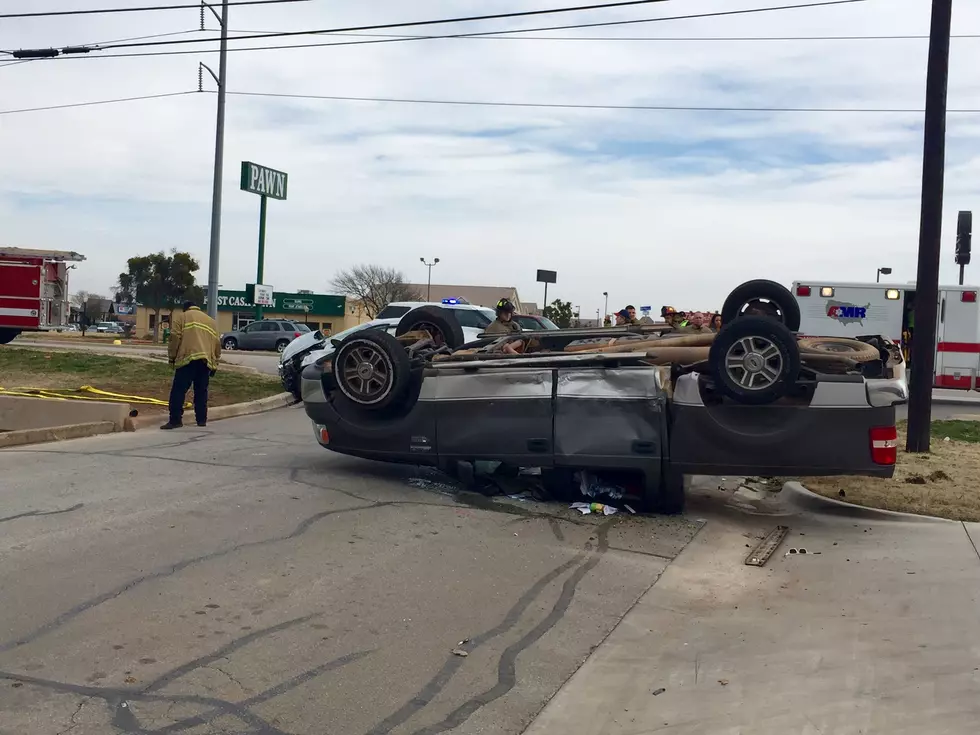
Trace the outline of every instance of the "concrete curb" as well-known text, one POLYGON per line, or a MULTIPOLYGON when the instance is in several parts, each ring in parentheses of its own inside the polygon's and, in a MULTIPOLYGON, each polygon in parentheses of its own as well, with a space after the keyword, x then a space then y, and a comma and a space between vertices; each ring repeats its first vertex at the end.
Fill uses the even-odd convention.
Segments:
MULTIPOLYGON (((210 408, 208 412, 208 421, 214 421, 260 413, 292 405, 296 402, 295 398, 292 394, 284 392, 276 395, 247 402, 210 408)), ((128 418, 125 423, 125 431, 134 431, 160 425, 167 417, 160 415, 146 415, 128 418)))
POLYGON ((873 521, 882 521, 928 523, 960 523, 953 520, 931 516, 879 509, 848 503, 823 496, 812 492, 796 481, 791 481, 784 484, 783 489, 790 503, 799 508, 823 514, 873 521))
POLYGON ((18 430, 0 433, 0 448, 4 448, 39 443, 81 438, 104 434, 112 433, 116 431, 114 422, 104 421, 35 429, 18 430))

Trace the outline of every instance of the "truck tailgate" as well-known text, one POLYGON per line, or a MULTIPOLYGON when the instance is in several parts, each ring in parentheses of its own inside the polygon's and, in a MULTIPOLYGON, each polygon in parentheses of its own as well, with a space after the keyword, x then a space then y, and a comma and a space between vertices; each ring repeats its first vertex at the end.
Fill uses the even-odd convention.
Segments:
POLYGON ((904 401, 907 396, 903 381, 869 381, 857 376, 830 376, 818 382, 810 403, 783 402, 760 406, 744 405, 726 402, 704 405, 696 375, 683 376, 677 383, 671 408, 670 461, 674 468, 687 474, 840 475, 861 475, 891 477, 894 472, 894 451, 890 462, 872 449, 884 447, 893 439, 896 415, 895 405, 904 401))

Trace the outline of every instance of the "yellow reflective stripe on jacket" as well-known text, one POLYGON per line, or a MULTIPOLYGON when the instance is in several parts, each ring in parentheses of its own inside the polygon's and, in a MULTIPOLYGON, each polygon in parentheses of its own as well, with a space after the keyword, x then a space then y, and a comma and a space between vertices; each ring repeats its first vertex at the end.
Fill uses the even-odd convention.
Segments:
POLYGON ((216 338, 218 337, 218 333, 207 324, 194 322, 182 324, 184 330, 196 329, 200 329, 205 331, 216 338))

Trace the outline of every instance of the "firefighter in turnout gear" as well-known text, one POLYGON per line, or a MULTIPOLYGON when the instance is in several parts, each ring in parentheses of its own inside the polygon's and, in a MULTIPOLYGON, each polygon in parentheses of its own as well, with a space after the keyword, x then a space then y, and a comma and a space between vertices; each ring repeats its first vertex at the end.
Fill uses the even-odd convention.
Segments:
POLYGON ((518 322, 513 319, 515 308, 513 304, 510 300, 504 298, 499 300, 496 306, 496 320, 487 327, 485 331, 486 335, 501 335, 513 333, 518 333, 522 331, 521 327, 518 322))
POLYGON ((169 362, 175 369, 169 402, 169 422, 160 428, 167 430, 181 428, 186 392, 194 386, 194 408, 197 425, 203 427, 207 424, 209 379, 216 373, 220 357, 221 347, 216 323, 192 301, 184 301, 182 313, 175 313, 172 317, 172 330, 168 347, 169 362))

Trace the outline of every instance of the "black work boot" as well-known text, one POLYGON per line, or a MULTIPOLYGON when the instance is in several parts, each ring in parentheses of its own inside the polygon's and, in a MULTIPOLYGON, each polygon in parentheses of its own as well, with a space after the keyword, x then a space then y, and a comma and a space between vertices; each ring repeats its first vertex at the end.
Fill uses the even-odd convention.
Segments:
POLYGON ((165 424, 160 427, 161 430, 172 430, 180 428, 183 426, 181 422, 177 422, 175 423, 171 420, 165 424))

